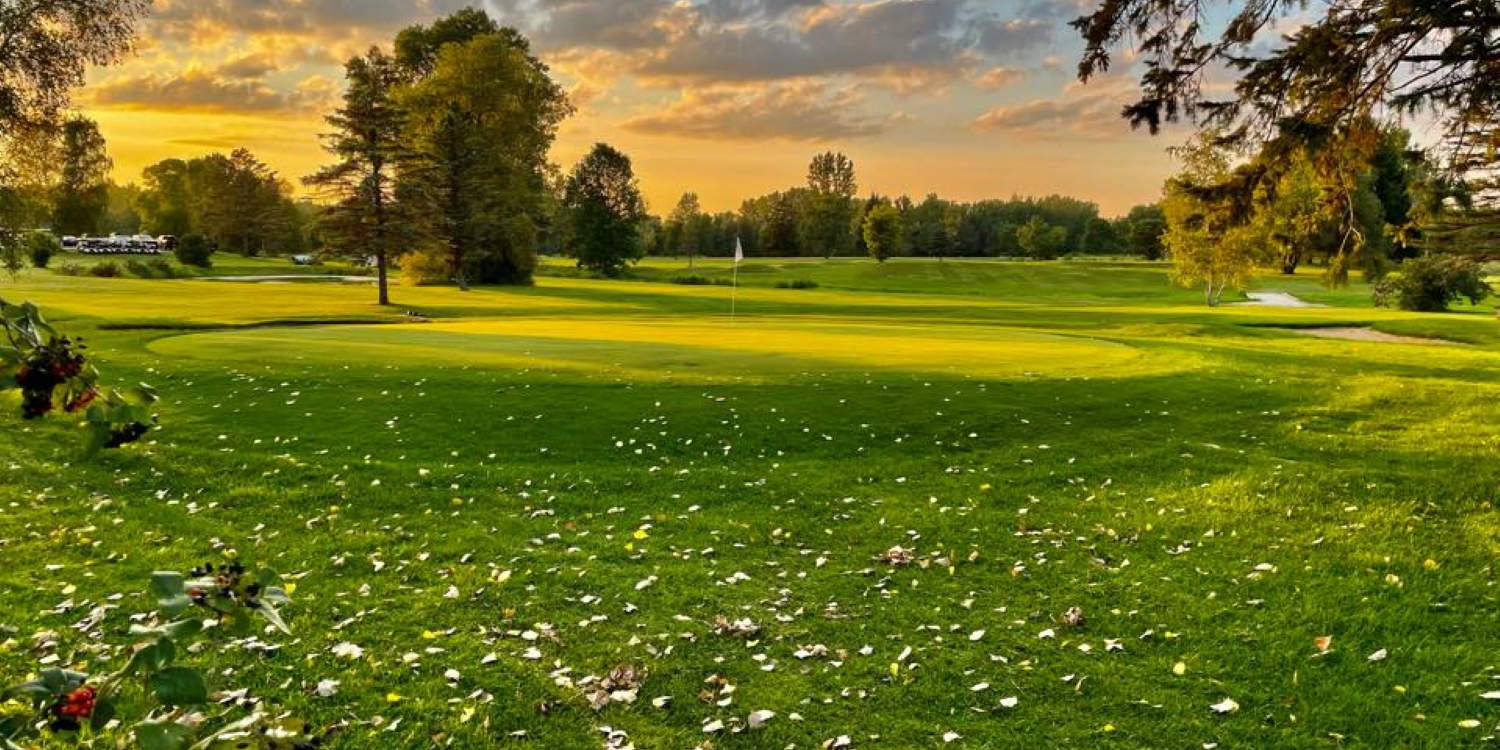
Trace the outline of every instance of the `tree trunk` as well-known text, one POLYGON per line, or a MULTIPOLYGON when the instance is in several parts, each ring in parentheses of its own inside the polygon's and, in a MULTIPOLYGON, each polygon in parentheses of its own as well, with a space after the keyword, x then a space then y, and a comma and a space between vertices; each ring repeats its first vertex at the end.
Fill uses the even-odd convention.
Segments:
POLYGON ((379 304, 383 306, 391 305, 388 292, 387 263, 386 253, 382 250, 376 254, 377 261, 378 277, 378 294, 379 304))
POLYGON ((1281 262, 1281 272, 1285 275, 1294 275, 1301 261, 1301 251, 1288 250, 1282 255, 1281 262))

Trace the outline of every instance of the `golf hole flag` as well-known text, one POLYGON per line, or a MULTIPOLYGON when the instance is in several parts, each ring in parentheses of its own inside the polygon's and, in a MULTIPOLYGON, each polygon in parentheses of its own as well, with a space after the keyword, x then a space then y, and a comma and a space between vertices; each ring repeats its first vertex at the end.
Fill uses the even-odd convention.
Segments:
POLYGON ((736 312, 737 302, 737 277, 738 267, 744 258, 744 254, 741 239, 737 236, 734 258, 731 298, 731 325, 733 324, 736 312))

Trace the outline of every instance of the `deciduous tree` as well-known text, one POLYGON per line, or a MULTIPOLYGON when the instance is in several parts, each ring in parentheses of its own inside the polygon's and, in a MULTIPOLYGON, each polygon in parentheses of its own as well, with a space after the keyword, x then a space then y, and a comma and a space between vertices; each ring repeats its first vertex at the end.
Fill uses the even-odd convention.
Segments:
POLYGON ((94 121, 77 115, 67 121, 61 127, 60 148, 60 172, 53 199, 53 229, 61 233, 75 235, 98 233, 109 203, 108 177, 113 164, 106 152, 105 140, 94 121))
POLYGON ((513 34, 488 33, 463 42, 443 43, 429 72, 397 95, 406 116, 406 138, 415 156, 401 174, 401 194, 425 220, 420 226, 430 241, 446 250, 455 280, 509 283, 529 283, 537 262, 536 232, 513 232, 522 216, 535 228, 534 216, 541 214, 546 183, 547 155, 561 122, 573 111, 564 91, 552 80, 546 66, 528 54, 526 45, 513 34))
POLYGON ((862 233, 869 256, 882 263, 894 256, 901 246, 903 232, 901 214, 896 208, 888 203, 880 203, 866 212, 862 233))
POLYGON ((565 185, 563 204, 567 225, 567 247, 576 258, 580 267, 608 276, 618 276, 627 265, 640 259, 643 254, 638 228, 647 217, 645 204, 629 157, 606 144, 600 143, 574 168, 565 185))
POLYGON ((827 152, 814 157, 809 167, 808 178, 809 200, 803 215, 802 238, 809 248, 828 257, 847 251, 852 247, 852 219, 856 208, 853 200, 858 188, 854 162, 842 153, 827 152))

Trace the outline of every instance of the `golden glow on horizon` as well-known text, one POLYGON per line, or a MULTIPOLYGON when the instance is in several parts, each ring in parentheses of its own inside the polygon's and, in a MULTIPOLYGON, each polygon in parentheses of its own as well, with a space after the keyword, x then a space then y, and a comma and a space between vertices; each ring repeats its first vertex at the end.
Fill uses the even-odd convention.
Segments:
MULTIPOLYGON (((807 163, 818 151, 839 150, 856 160, 861 194, 908 195, 917 201, 929 193, 960 201, 1058 193, 1096 201, 1107 216, 1155 199, 1172 166, 1164 151, 1174 140, 1133 133, 1118 117, 1118 101, 1134 88, 1123 70, 1086 88, 1075 84, 1056 56, 1022 39, 1007 42, 1030 53, 1014 60, 975 60, 961 52, 950 61, 896 61, 838 70, 840 60, 818 59, 809 64, 834 72, 783 73, 763 80, 726 68, 718 79, 678 78, 646 64, 676 49, 711 55, 714 48, 681 44, 618 50, 609 34, 633 27, 593 28, 609 21, 589 15, 578 39, 554 39, 544 56, 580 108, 563 126, 551 158, 566 171, 597 141, 608 142, 631 156, 653 213, 667 213, 684 191, 696 191, 707 211, 736 210, 745 199, 804 184, 807 163)), ((96 71, 78 97, 81 109, 101 124, 120 183, 140 182, 142 169, 158 161, 247 147, 301 192, 300 179, 323 164, 321 111, 336 102, 342 71, 335 61, 392 36, 387 28, 353 26, 317 25, 310 12, 235 0, 221 0, 225 8, 243 2, 245 19, 215 17, 195 0, 159 0, 137 57, 115 68, 96 71), (279 31, 248 31, 274 21, 279 31)), ((796 34, 831 24, 875 23, 873 0, 838 0, 786 28, 796 34)), ((367 0, 393 28, 426 16, 409 6, 367 0)), ((867 53, 858 45, 835 45, 839 54, 856 60, 867 53)), ((684 23, 682 6, 655 22, 684 23)), ((320 4, 317 13, 354 12, 343 6, 320 4)), ((692 34, 690 25, 670 28, 673 34, 692 34)), ((1030 25, 1017 34, 1036 35, 1030 25)))

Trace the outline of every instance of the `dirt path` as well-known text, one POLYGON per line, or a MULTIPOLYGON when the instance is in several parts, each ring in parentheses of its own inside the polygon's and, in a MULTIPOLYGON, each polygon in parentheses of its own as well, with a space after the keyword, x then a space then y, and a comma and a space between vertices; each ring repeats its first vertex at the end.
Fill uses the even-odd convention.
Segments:
POLYGON ((1320 308, 1326 306, 1308 302, 1286 293, 1272 292, 1250 292, 1246 295, 1251 298, 1248 302, 1233 303, 1233 306, 1252 306, 1286 308, 1320 308))

